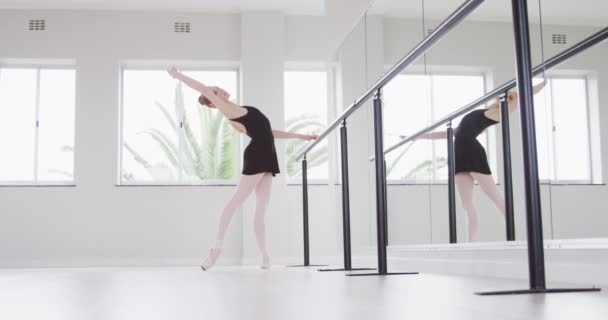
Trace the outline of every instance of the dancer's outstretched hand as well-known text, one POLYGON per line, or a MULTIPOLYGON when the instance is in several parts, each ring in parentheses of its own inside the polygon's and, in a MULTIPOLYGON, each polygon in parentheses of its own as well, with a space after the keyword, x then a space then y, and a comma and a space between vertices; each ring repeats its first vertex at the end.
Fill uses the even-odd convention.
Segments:
POLYGON ((317 135, 303 135, 303 139, 307 141, 311 141, 316 140, 320 137, 317 135))
POLYGON ((171 66, 171 67, 167 69, 167 71, 172 78, 176 78, 179 74, 179 72, 175 66, 171 66))

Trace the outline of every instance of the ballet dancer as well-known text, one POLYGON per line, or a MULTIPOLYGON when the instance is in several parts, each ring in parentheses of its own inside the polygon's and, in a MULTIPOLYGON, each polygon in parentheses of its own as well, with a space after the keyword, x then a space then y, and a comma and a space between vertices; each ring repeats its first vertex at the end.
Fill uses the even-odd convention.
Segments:
POLYGON ((256 206, 254 216, 254 228, 256 241, 262 257, 261 269, 270 269, 270 259, 266 244, 265 224, 264 217, 271 195, 271 189, 272 177, 280 172, 274 143, 274 139, 291 139, 314 140, 319 137, 315 135, 305 135, 277 130, 273 130, 267 117, 257 108, 250 106, 239 106, 229 100, 230 95, 224 90, 218 87, 210 87, 180 73, 174 66, 167 70, 172 77, 181 81, 194 90, 200 92, 199 104, 219 110, 229 121, 230 125, 239 132, 247 135, 252 139, 244 151, 242 174, 231 198, 225 206, 220 217, 219 228, 215 242, 211 247, 208 255, 201 265, 202 270, 208 270, 214 266, 221 253, 223 243, 228 226, 235 212, 253 191, 256 195, 256 206))
MULTIPOLYGON (((474 184, 476 180, 482 190, 495 205, 505 218, 505 200, 497 188, 489 166, 485 150, 476 138, 489 127, 500 122, 500 108, 499 97, 485 109, 478 109, 464 115, 454 133, 455 169, 455 180, 462 205, 467 215, 468 241, 476 241, 478 232, 478 217, 473 200, 474 184)), ((508 109, 510 113, 518 109, 517 91, 512 90, 507 93, 508 109)), ((429 140, 446 139, 448 134, 444 131, 425 133, 419 138, 429 140)), ((544 81, 533 87, 534 95, 539 92, 546 86, 544 81)))

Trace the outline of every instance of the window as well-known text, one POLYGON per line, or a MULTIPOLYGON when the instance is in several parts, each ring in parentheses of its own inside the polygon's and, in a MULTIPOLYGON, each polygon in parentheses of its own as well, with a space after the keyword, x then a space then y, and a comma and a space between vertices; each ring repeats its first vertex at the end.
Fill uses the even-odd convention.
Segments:
MULTIPOLYGON (((591 170, 591 165, 587 92, 587 80, 583 77, 548 77, 545 89, 535 96, 535 108, 536 132, 539 167, 539 175, 541 180, 588 183, 592 181, 591 170)), ((541 79, 535 79, 538 83, 541 79)))
MULTIPOLYGON (((286 130, 301 133, 311 134, 321 132, 327 125, 329 98, 328 91, 328 71, 321 71, 308 70, 304 71, 286 71, 284 77, 284 89, 285 111, 286 130)), ((328 143, 327 139, 319 144, 307 154, 308 179, 326 180, 329 178, 328 154, 328 143)), ((289 178, 301 177, 301 162, 294 159, 309 143, 301 140, 287 140, 287 173, 289 178)))
MULTIPOLYGON (((198 93, 170 77, 164 69, 148 70, 124 69, 122 75, 122 144, 120 177, 122 184, 199 184, 209 181, 216 183, 236 179, 238 162, 237 143, 237 135, 226 119, 216 110, 198 104, 198 93)), ((181 70, 187 75, 207 84, 221 87, 230 93, 232 101, 238 101, 238 72, 234 70, 181 70)))
POLYGON ((13 184, 38 185, 67 184, 73 183, 74 153, 75 79, 75 70, 68 68, 8 68, 0 68, 0 145, 2 149, 0 160, 0 183, 9 185, 13 184))
MULTIPOLYGON (((385 146, 390 146, 401 140, 400 135, 407 135, 415 133, 459 108, 482 96, 485 91, 485 80, 482 74, 432 74, 428 75, 410 74, 401 74, 395 78, 383 88, 385 146)), ((417 182, 442 182, 447 180, 447 140, 416 140, 387 155, 387 175, 389 180, 403 180, 417 182)), ((489 136, 485 134, 478 137, 484 147, 488 146, 489 136)), ((453 128, 458 127, 459 119, 455 119, 452 124, 453 128)), ((445 125, 434 131, 445 130, 445 125)), ((491 152, 487 152, 492 164, 491 152)))

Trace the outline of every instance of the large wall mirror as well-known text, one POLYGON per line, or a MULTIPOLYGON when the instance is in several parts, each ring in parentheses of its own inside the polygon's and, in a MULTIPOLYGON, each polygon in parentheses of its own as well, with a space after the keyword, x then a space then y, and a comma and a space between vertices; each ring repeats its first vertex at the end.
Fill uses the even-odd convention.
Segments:
MULTIPOLYGON (((535 96, 536 133, 542 197, 544 239, 602 238, 608 235, 608 219, 604 216, 608 206, 608 191, 603 177, 608 169, 608 135, 602 127, 608 120, 602 101, 608 100, 602 75, 608 73, 605 58, 608 54, 608 44, 600 43, 552 68, 542 68, 535 78, 535 84, 545 83, 535 96)), ((384 88, 384 140, 387 147, 412 134, 515 78, 513 27, 510 1, 488 0, 421 58, 384 88)), ((440 244, 449 242, 447 170, 447 140, 438 133, 438 139, 420 139, 405 145, 387 155, 389 238, 390 245, 440 244)), ((375 0, 365 15, 366 67, 369 86, 426 36, 461 3, 436 0, 404 1, 390 0, 375 0)), ((476 139, 486 155, 493 188, 473 177, 471 182, 457 178, 457 242, 501 242, 507 239, 502 201, 505 184, 502 126, 497 123, 481 133, 476 139), (467 193, 472 184, 472 197, 467 193)), ((545 0, 530 0, 528 5, 533 66, 538 66, 608 26, 608 14, 604 2, 587 0, 571 4, 545 0)), ((516 240, 526 240, 525 194, 519 109, 510 112, 510 136, 516 240)), ((450 124, 457 131, 463 117, 459 117, 450 124)), ((491 108, 497 101, 493 100, 477 109, 491 108)), ((432 130, 445 132, 447 125, 432 130)), ((368 145, 370 156, 374 150, 368 145)))

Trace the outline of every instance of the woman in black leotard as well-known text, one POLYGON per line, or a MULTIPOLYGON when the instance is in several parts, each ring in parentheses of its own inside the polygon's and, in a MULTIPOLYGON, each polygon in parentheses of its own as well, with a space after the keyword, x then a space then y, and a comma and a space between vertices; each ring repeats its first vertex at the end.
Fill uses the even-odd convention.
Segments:
POLYGON ((274 176, 280 172, 274 142, 274 135, 269 120, 256 108, 249 106, 242 106, 248 111, 245 115, 229 120, 241 124, 245 129, 245 133, 252 139, 248 146, 244 149, 244 154, 243 169, 242 173, 246 175, 252 175, 263 172, 271 173, 274 176))
POLYGON ((254 218, 254 229, 257 243, 262 256, 261 268, 266 269, 270 267, 270 260, 266 245, 264 215, 270 198, 272 177, 280 172, 274 142, 274 138, 285 139, 295 139, 312 140, 316 139, 317 135, 305 135, 277 130, 273 130, 267 117, 257 108, 249 106, 239 106, 229 101, 229 94, 221 88, 207 86, 180 73, 173 67, 168 70, 169 74, 174 78, 178 79, 193 89, 201 93, 199 100, 201 104, 212 108, 216 108, 228 119, 230 124, 239 132, 246 134, 252 139, 244 151, 242 175, 232 197, 224 208, 220 219, 218 235, 207 257, 202 263, 201 268, 207 270, 213 266, 219 257, 226 231, 231 219, 235 212, 252 192, 256 192, 256 206, 254 218))
MULTIPOLYGON (((454 144, 455 154, 455 180, 463 207, 467 215, 468 237, 469 241, 477 240, 478 224, 478 218, 473 199, 473 190, 475 181, 477 181, 482 190, 492 201, 505 217, 505 207, 504 198, 497 188, 489 167, 485 150, 476 138, 489 127, 500 122, 500 111, 499 102, 495 101, 485 109, 477 109, 463 116, 459 125, 455 132, 454 144)), ((516 91, 509 91, 508 98, 509 111, 512 112, 517 109, 517 95, 516 91)), ((427 133, 420 139, 444 139, 448 136, 445 131, 427 133)), ((544 88, 546 82, 542 82, 534 87, 535 94, 544 88)))

